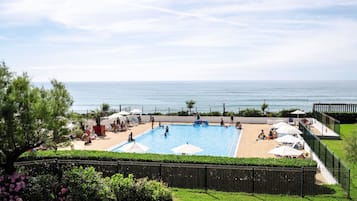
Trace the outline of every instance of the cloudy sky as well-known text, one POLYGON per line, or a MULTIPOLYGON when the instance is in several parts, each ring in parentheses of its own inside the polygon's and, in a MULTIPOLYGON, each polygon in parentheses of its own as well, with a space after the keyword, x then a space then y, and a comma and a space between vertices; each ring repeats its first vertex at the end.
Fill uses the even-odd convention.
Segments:
POLYGON ((202 1, 192 0, 89 0, 0 0, 0 59, 5 61, 12 71, 21 72, 28 72, 33 81, 47 81, 53 78, 63 81, 81 81, 176 80, 284 80, 290 79, 301 80, 357 80, 357 0, 206 0, 202 1))

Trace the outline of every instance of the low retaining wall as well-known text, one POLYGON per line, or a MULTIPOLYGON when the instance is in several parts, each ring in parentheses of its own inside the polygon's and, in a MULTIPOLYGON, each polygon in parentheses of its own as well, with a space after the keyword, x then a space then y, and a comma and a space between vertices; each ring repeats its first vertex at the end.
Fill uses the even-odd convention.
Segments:
POLYGON ((127 161, 107 161, 85 160, 48 159, 37 160, 17 162, 16 165, 25 167, 32 175, 44 174, 48 173, 53 174, 62 175, 64 170, 68 169, 74 166, 94 166, 97 171, 103 172, 103 176, 110 176, 116 173, 121 173, 125 175, 134 174, 136 178, 148 177, 150 179, 162 180, 171 187, 175 187, 197 189, 212 189, 222 191, 257 193, 303 195, 316 193, 315 176, 316 168, 294 168, 272 167, 250 166, 217 165, 203 164, 169 163, 149 162, 127 161))

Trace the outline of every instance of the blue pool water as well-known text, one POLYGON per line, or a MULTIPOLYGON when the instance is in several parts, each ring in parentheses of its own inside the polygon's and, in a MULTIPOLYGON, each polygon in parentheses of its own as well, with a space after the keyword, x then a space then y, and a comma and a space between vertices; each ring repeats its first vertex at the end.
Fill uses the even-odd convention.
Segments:
MULTIPOLYGON (((171 149, 186 143, 188 143, 199 147, 204 150, 195 154, 196 155, 225 156, 233 157, 236 151, 239 137, 241 132, 232 126, 227 127, 215 126, 203 126, 183 125, 169 124, 169 133, 165 138, 165 128, 156 128, 145 133, 139 137, 135 138, 136 142, 140 143, 148 147, 149 147, 148 153, 168 154, 175 154, 171 149)), ((121 144, 111 150, 115 152, 120 152, 120 147, 126 144, 121 144)))

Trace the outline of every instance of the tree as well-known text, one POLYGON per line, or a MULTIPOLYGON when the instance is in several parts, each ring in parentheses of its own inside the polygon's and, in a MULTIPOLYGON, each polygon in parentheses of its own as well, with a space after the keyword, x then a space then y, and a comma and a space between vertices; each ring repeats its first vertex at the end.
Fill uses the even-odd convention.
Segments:
POLYGON ((59 142, 63 142, 65 137, 68 133, 68 129, 65 127, 67 123, 67 119, 65 117, 70 108, 73 103, 72 98, 69 93, 66 89, 64 84, 59 82, 56 80, 52 80, 51 83, 53 88, 48 91, 48 98, 47 96, 48 104, 48 119, 47 117, 48 123, 48 128, 51 132, 52 136, 52 140, 47 144, 56 149, 59 142))
POLYGON ((193 100, 187 100, 186 103, 187 108, 189 109, 189 113, 191 114, 191 111, 194 106, 196 102, 193 100))
POLYGON ((107 115, 108 111, 109 113, 110 105, 106 103, 105 104, 104 102, 101 106, 101 112, 106 115, 107 115))
POLYGON ((25 73, 21 76, 16 76, 10 72, 4 61, 0 66, 0 154, 0 167, 5 169, 5 173, 10 174, 15 172, 14 163, 21 154, 27 151, 40 146, 46 142, 57 141, 64 132, 62 120, 73 101, 72 100, 63 85, 56 81, 51 81, 53 89, 49 90, 32 86, 29 78, 25 73))
POLYGON ((268 103, 267 105, 264 99, 264 102, 261 106, 262 113, 265 114, 265 111, 268 107, 268 103))

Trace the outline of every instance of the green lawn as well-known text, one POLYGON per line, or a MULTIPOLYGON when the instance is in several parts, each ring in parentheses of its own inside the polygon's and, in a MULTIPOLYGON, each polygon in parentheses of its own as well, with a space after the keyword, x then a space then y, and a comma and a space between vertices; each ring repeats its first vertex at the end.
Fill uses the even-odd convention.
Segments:
MULTIPOLYGON (((174 197, 174 201, 219 201, 217 200, 226 201, 279 201, 292 200, 301 201, 305 200, 324 201, 326 200, 331 201, 335 200, 338 201, 348 200, 344 192, 340 186, 337 185, 333 186, 327 186, 333 189, 337 192, 333 194, 326 194, 311 196, 306 196, 303 198, 299 196, 276 195, 262 194, 235 193, 212 191, 210 190, 206 193, 202 190, 183 189, 175 188, 171 189, 174 197)), ((351 170, 351 196, 353 200, 357 200, 357 164, 350 163, 345 159, 344 141, 347 137, 352 135, 355 130, 357 133, 357 124, 342 124, 341 127, 341 136, 342 140, 322 140, 329 148, 332 151, 343 160, 345 161, 348 166, 351 170)))
POLYGON ((341 124, 341 136, 342 140, 323 140, 323 143, 325 143, 331 151, 332 151, 345 162, 346 165, 350 168, 351 172, 351 197, 355 200, 357 200, 357 164, 355 163, 351 163, 346 160, 346 157, 344 148, 344 144, 346 140, 348 137, 354 135, 352 134, 357 134, 357 124, 341 124))
POLYGON ((255 194, 231 192, 224 192, 209 190, 207 193, 203 190, 182 189, 178 188, 171 188, 171 192, 173 193, 174 201, 220 201, 218 200, 225 201, 284 201, 288 200, 297 201, 305 201, 303 200, 310 201, 312 200, 317 201, 341 201, 348 200, 345 194, 342 189, 338 186, 328 186, 333 189, 337 192, 333 194, 326 194, 311 196, 306 196, 303 198, 299 196, 278 195, 262 194, 255 194))

